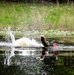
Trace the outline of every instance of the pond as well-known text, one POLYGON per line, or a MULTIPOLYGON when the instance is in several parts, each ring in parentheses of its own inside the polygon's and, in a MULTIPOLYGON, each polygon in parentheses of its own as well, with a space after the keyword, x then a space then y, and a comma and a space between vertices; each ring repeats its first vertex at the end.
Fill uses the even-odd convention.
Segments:
MULTIPOLYGON (((41 44, 38 44, 41 45, 41 46, 36 45, 38 46, 32 46, 34 45, 26 47, 22 46, 16 46, 12 45, 12 44, 9 40, 9 42, 3 38, 0 39, 1 40, 0 45, 0 75, 67 75, 65 74, 70 75, 74 75, 74 46, 68 45, 70 46, 65 46, 61 44, 62 45, 58 48, 60 52, 59 53, 57 57, 58 57, 58 60, 56 60, 56 55, 55 55, 51 52, 50 51, 51 47, 48 48, 49 52, 49 56, 47 56, 43 59, 45 60, 40 60, 40 58, 42 50, 42 46, 41 44)), ((33 42, 35 42, 34 39, 33 42)))
MULTIPOLYGON (((72 75, 74 74, 73 70, 74 72, 74 57, 71 53, 71 52, 67 52, 67 54, 65 55, 59 55, 57 62, 55 59, 55 56, 51 55, 53 56, 47 56, 45 60, 43 61, 42 61, 39 59, 41 52, 42 49, 40 48, 34 48, 26 49, 26 50, 25 54, 27 52, 30 54, 23 55, 23 53, 25 49, 23 50, 19 49, 19 51, 15 51, 13 56, 11 56, 11 52, 10 48, 4 48, 5 47, 1 48, 3 47, 0 48, 1 50, 3 49, 4 51, 0 51, 0 75, 64 75, 69 74, 67 75, 72 75), (67 56, 68 53, 72 55, 69 55, 67 56), (4 50, 6 49, 6 51, 4 50)), ((61 51, 60 54, 62 53, 61 51)))

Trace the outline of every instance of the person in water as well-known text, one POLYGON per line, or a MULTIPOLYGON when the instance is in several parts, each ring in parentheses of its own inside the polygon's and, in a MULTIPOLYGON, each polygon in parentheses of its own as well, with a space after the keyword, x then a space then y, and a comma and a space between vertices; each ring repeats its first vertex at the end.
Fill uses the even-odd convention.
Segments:
POLYGON ((60 45, 58 41, 55 40, 53 43, 53 53, 56 57, 56 60, 58 60, 58 56, 60 51, 59 52, 58 46, 60 45))
POLYGON ((49 54, 48 49, 49 45, 50 45, 48 41, 45 39, 44 35, 41 35, 41 41, 43 45, 44 46, 42 51, 41 60, 43 60, 45 56, 47 56, 49 54))
MULTIPOLYGON (((41 59, 43 60, 46 55, 49 55, 49 53, 48 49, 49 51, 48 47, 50 46, 54 47, 49 50, 53 52, 52 53, 56 56, 58 56, 59 52, 59 50, 54 48, 58 48, 59 44, 58 40, 57 42, 56 40, 51 43, 52 42, 47 41, 45 37, 43 36, 45 35, 41 35, 41 41, 44 46, 42 52, 41 59)), ((56 57, 56 59, 57 59, 57 58, 56 57)))

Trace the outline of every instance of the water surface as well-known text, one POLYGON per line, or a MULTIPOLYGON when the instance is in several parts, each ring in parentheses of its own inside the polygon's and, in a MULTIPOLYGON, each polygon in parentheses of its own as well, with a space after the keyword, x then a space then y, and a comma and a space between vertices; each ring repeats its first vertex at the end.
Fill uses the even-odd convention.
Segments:
POLYGON ((74 74, 73 70, 74 72, 73 68, 74 70, 74 56, 73 56, 71 51, 69 52, 60 52, 60 54, 57 61, 55 60, 55 56, 53 56, 53 55, 46 58, 45 61, 41 61, 39 58, 41 54, 42 49, 40 48, 26 48, 24 49, 20 48, 16 48, 19 49, 14 52, 14 55, 11 56, 11 54, 12 48, 8 47, 1 46, 0 49, 1 49, 0 54, 0 75, 41 75, 43 74, 50 75, 48 74, 53 75, 64 75, 69 74, 67 75, 72 75, 74 74), (67 54, 64 55, 60 55, 64 53, 65 53, 67 54), (25 50, 25 54, 24 52, 25 50))

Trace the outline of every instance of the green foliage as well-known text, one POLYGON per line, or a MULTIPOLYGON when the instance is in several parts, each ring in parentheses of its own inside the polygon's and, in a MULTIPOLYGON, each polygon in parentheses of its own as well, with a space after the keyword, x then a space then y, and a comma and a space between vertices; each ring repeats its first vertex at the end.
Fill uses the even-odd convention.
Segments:
POLYGON ((1 29, 5 27, 11 26, 14 30, 14 28, 17 29, 15 28, 22 30, 22 28, 26 30, 46 30, 53 29, 68 30, 74 30, 74 10, 73 6, 74 6, 73 4, 69 5, 62 5, 56 6, 58 5, 54 5, 50 6, 52 5, 35 4, 31 4, 17 3, 19 4, 15 3, 0 3, 0 12, 1 10, 0 15, 0 27, 1 29))

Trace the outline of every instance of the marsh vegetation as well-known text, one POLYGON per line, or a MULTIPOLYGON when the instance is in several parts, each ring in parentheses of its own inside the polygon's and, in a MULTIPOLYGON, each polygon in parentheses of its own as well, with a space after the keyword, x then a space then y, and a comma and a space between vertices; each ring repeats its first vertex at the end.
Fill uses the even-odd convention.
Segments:
POLYGON ((52 29, 67 30, 72 30, 70 31, 74 30, 74 7, 73 9, 74 5, 74 4, 67 5, 63 4, 61 4, 58 6, 55 4, 52 5, 48 4, 43 4, 45 5, 41 4, 32 4, 16 3, 0 3, 0 12, 1 10, 0 15, 0 30, 3 30, 5 27, 12 26, 10 27, 14 30, 18 29, 16 30, 23 30, 21 29, 26 30, 48 30, 52 29))

